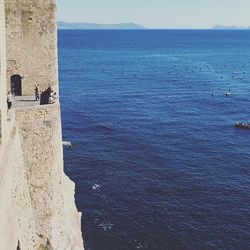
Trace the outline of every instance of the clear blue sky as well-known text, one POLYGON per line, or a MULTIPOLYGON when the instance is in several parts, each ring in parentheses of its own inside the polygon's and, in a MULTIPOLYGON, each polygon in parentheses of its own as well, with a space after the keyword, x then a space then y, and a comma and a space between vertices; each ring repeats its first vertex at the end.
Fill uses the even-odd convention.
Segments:
POLYGON ((209 28, 217 24, 224 25, 239 25, 250 26, 250 0, 58 0, 58 20, 62 21, 81 22, 109 23, 132 22, 143 25, 149 28, 209 28))

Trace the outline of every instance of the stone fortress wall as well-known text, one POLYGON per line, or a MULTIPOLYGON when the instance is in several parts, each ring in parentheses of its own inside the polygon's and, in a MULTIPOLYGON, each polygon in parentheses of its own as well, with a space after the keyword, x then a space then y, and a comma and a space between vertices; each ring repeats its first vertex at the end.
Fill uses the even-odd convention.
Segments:
POLYGON ((21 107, 17 107, 7 114, 6 106, 6 92, 11 86, 9 80, 11 74, 20 74, 22 78, 22 94, 31 95, 30 88, 34 88, 33 79, 41 79, 41 81, 53 83, 54 89, 58 88, 56 40, 55 12, 56 8, 55 1, 47 0, 30 1, 26 0, 6 0, 6 5, 0 0, 0 57, 1 61, 0 82, 1 139, 0 144, 0 250, 16 249, 27 250, 79 250, 83 250, 83 244, 80 221, 81 214, 77 212, 74 200, 74 185, 64 173, 63 168, 63 156, 61 122, 60 105, 59 100, 56 104, 21 107), (6 22, 7 34, 5 31, 4 7, 6 7, 6 22), (7 40, 7 64, 5 52, 5 36, 7 40), (34 27, 40 27, 39 32, 34 27))
POLYGON ((11 90, 11 77, 17 75, 21 77, 22 85, 22 95, 33 95, 35 83, 40 85, 44 89, 51 85, 54 90, 58 92, 57 70, 57 34, 56 11, 56 0, 5 0, 6 18, 7 66, 7 89, 11 90))
POLYGON ((6 48, 5 29, 5 11, 4 0, 0 0, 0 143, 4 142, 4 138, 5 134, 1 131, 6 129, 6 116, 7 112, 6 111, 7 107, 6 106, 6 48))
POLYGON ((62 147, 61 140, 60 115, 60 107, 58 103, 57 104, 24 108, 17 108, 12 118, 8 123, 11 132, 7 143, 3 148, 4 150, 0 152, 0 168, 1 172, 0 181, 0 242, 1 250, 17 249, 17 246, 25 250, 48 249, 77 250, 83 249, 80 220, 81 215, 77 212, 74 201, 74 183, 70 181, 64 173, 63 168, 62 147))

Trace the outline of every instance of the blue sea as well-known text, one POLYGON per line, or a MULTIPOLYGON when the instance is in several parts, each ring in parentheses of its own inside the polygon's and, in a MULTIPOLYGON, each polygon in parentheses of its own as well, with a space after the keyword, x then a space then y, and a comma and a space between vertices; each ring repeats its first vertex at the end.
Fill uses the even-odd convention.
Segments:
POLYGON ((95 31, 67 31, 59 31, 59 60, 60 93, 62 110, 63 138, 73 143, 73 150, 65 150, 65 171, 76 184, 76 201, 78 209, 83 213, 82 222, 85 246, 87 250, 158 249, 250 249, 250 130, 236 129, 234 125, 236 121, 250 122, 250 31, 183 30, 95 31))

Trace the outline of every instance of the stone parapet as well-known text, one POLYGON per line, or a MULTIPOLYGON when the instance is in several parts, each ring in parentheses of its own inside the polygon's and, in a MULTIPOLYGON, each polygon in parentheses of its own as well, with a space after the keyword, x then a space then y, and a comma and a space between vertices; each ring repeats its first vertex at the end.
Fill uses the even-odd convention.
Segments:
POLYGON ((57 103, 49 105, 16 108, 9 122, 9 128, 10 132, 8 141, 4 148, 0 151, 0 222, 0 242, 1 250, 17 249, 18 244, 21 249, 33 250, 34 249, 43 249, 82 250, 83 246, 80 220, 82 215, 76 210, 74 199, 74 185, 64 173, 63 168, 63 155, 61 131, 60 105, 57 103))
POLYGON ((33 211, 35 218, 35 225, 36 233, 39 237, 38 246, 47 244, 55 249, 83 249, 80 221, 80 215, 76 209, 74 199, 74 183, 69 180, 64 173, 63 168, 63 154, 60 109, 60 103, 50 104, 51 105, 35 106, 15 109, 15 119, 18 124, 25 167, 33 211))

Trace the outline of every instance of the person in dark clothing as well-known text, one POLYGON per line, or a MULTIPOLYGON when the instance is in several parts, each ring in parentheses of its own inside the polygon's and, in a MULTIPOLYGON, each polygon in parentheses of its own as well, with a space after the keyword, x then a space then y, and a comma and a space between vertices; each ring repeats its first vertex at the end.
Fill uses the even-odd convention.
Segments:
POLYGON ((34 92, 35 90, 35 101, 39 101, 40 97, 40 93, 38 85, 36 83, 35 87, 34 92))
POLYGON ((7 95, 7 100, 8 110, 11 109, 12 105, 12 95, 10 91, 9 91, 7 95))

